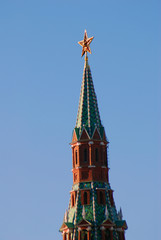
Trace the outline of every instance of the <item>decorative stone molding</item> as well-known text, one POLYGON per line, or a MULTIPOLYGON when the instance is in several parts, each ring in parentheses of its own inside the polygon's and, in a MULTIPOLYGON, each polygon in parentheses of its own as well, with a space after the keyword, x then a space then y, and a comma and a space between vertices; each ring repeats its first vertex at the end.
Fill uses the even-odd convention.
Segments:
POLYGON ((88 225, 87 231, 91 231, 93 229, 89 226, 88 225))
POLYGON ((118 232, 122 232, 123 231, 122 228, 118 228, 116 229, 118 232))
POLYGON ((102 226, 101 225, 100 230, 104 231, 106 229, 104 228, 106 227, 102 226))

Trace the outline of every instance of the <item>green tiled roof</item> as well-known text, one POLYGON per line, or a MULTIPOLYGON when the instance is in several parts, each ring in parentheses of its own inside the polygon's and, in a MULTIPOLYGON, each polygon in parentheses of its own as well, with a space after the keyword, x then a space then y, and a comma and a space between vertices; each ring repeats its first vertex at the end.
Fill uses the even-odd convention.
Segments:
POLYGON ((125 229, 127 229, 127 225, 125 220, 118 220, 115 222, 117 227, 125 227, 125 229))
POLYGON ((61 232, 63 232, 64 226, 64 224, 67 228, 71 229, 74 228, 74 224, 70 222, 63 222, 63 223, 60 229, 58 230, 61 232))
MULTIPOLYGON (((125 221, 121 220, 119 221, 117 214, 116 206, 111 206, 109 194, 110 185, 108 183, 100 182, 83 182, 78 184, 73 185, 72 190, 77 190, 77 195, 75 207, 72 207, 70 202, 68 210, 68 223, 73 223, 74 226, 76 230, 75 235, 76 237, 71 240, 78 239, 78 229, 77 229, 83 218, 82 214, 83 206, 81 202, 81 190, 90 189, 90 204, 88 205, 84 205, 85 213, 85 221, 89 222, 92 228, 91 234, 95 240, 97 235, 97 240, 102 240, 101 232, 100 228, 102 223, 106 221, 107 221, 107 219, 105 215, 105 210, 107 205, 107 207, 109 215, 108 219, 115 225, 115 223, 117 227, 121 227, 124 225, 125 221), (98 204, 97 193, 97 189, 101 188, 99 189, 105 189, 105 193, 106 205, 103 205, 98 204)), ((118 234, 115 228, 114 228, 113 232, 114 236, 113 239, 115 240, 119 240, 118 235, 118 234)), ((65 224, 67 225, 66 221, 65 224)))
POLYGON ((90 66, 88 65, 88 61, 86 58, 84 67, 83 78, 81 88, 80 98, 76 124, 75 129, 79 129, 77 131, 79 130, 79 134, 77 134, 77 136, 79 135, 80 137, 82 129, 85 128, 87 131, 90 137, 92 136, 96 126, 100 132, 101 137, 103 133, 103 126, 102 126, 99 112, 96 95, 94 88, 93 82, 91 74, 90 66))
POLYGON ((74 224, 69 222, 64 222, 67 227, 70 228, 74 228, 74 224))

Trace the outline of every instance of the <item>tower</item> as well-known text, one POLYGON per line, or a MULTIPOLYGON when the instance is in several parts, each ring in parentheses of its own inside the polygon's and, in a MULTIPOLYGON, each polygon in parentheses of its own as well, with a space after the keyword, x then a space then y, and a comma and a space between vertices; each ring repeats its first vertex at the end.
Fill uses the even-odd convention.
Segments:
POLYGON ((73 174, 73 185, 70 194, 70 200, 68 209, 65 213, 63 223, 60 229, 64 240, 125 240, 125 231, 127 227, 126 221, 122 219, 122 211, 121 209, 117 212, 113 196, 113 191, 111 188, 109 181, 109 176, 108 157, 107 150, 109 143, 106 137, 105 130, 101 122, 96 95, 93 83, 90 67, 88 63, 87 51, 91 53, 90 44, 93 38, 87 38, 87 33, 85 30, 84 39, 78 43, 83 47, 82 52, 82 57, 85 53, 85 61, 78 111, 76 125, 73 131, 71 146, 72 150, 72 160, 73 166, 72 170, 73 174))

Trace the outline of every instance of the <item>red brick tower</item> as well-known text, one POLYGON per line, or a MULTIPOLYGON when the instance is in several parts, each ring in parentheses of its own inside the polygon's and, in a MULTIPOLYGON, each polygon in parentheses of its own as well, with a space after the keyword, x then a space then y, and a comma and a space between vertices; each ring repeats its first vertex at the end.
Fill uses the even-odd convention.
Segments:
POLYGON ((98 106, 90 69, 88 62, 87 53, 90 49, 89 45, 93 38, 88 38, 85 30, 84 41, 79 42, 83 47, 82 56, 86 52, 82 84, 77 118, 76 125, 74 129, 71 145, 72 149, 73 175, 73 185, 70 194, 70 200, 69 207, 65 214, 63 223, 60 229, 63 236, 63 240, 125 240, 125 231, 127 228, 126 220, 122 220, 122 211, 117 212, 113 196, 113 191, 110 186, 109 179, 109 174, 107 149, 109 143, 106 137, 105 131, 102 125, 99 113, 98 106))

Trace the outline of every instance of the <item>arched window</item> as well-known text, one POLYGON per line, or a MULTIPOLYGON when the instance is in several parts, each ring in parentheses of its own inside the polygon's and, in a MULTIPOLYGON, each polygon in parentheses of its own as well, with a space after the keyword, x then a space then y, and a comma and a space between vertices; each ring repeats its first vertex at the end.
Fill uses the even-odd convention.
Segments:
POLYGON ((125 240, 124 232, 119 232, 119 234, 120 240, 125 240))
POLYGON ((103 151, 101 148, 101 161, 104 165, 104 160, 103 151))
POLYGON ((87 240, 87 233, 86 231, 84 238, 84 240, 87 240))
POLYGON ((111 206, 114 206, 113 191, 114 190, 108 190, 109 194, 109 195, 111 206))
POLYGON ((87 149, 84 149, 84 162, 87 162, 87 149))
POLYGON ((76 202, 77 195, 77 191, 75 191, 75 200, 76 202))
POLYGON ((110 240, 110 231, 107 229, 105 232, 105 240, 110 240))
POLYGON ((77 165, 77 149, 75 152, 75 161, 77 165))
POLYGON ((100 191, 100 204, 104 204, 104 199, 103 196, 104 198, 102 191, 100 191))
POLYGON ((107 148, 104 152, 104 163, 106 167, 107 165, 107 148))
POLYGON ((74 205, 74 195, 72 193, 72 208, 74 205))
POLYGON ((108 168, 108 152, 106 148, 106 165, 108 168))
POLYGON ((66 240, 67 239, 66 234, 65 232, 64 234, 64 240, 66 240))
POLYGON ((87 231, 83 230, 82 233, 82 239, 80 240, 87 240, 87 231))
POLYGON ((84 204, 87 204, 87 192, 84 192, 84 204))
POLYGON ((96 147, 95 152, 95 161, 98 162, 99 161, 99 157, 98 150, 96 147))

